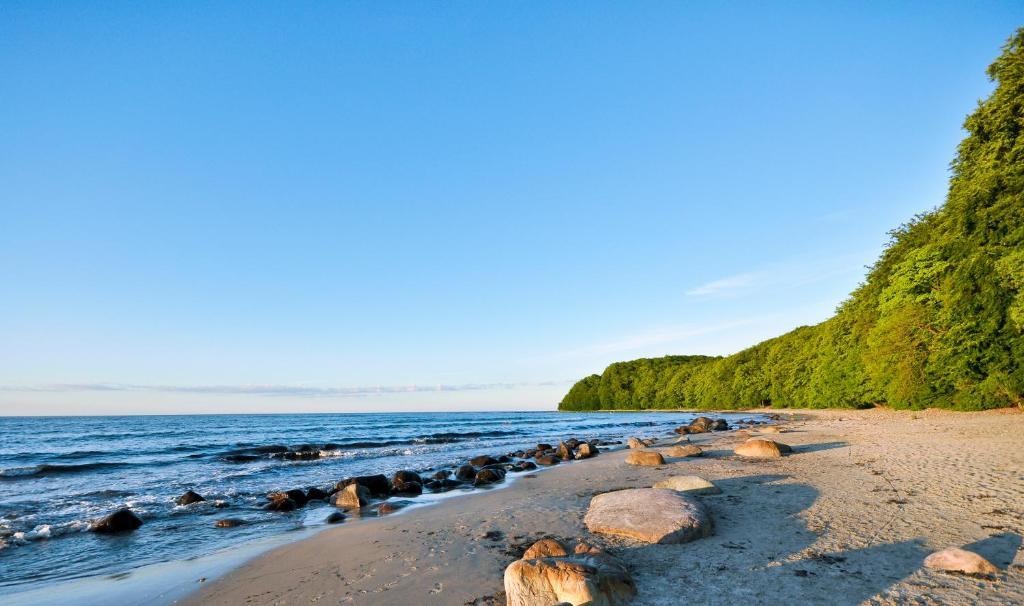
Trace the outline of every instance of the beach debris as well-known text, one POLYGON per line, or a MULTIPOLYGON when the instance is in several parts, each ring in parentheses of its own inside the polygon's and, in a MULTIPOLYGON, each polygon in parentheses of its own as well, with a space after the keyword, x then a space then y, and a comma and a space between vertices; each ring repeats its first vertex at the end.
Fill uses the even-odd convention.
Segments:
POLYGON ((339 509, 348 510, 357 510, 367 505, 371 497, 370 490, 356 482, 347 486, 333 495, 332 500, 332 504, 339 509))
POLYGON ((281 492, 274 492, 267 496, 269 501, 264 507, 264 509, 271 511, 285 512, 292 511, 298 508, 298 504, 294 500, 289 497, 287 493, 281 492))
POLYGON ((232 528, 243 525, 247 523, 246 521, 238 518, 226 518, 215 521, 214 526, 218 528, 232 528))
POLYGON ((664 453, 671 457, 675 457, 679 458, 684 457, 698 457, 703 455, 703 450, 698 446, 691 444, 687 444, 685 445, 677 445, 670 448, 664 453))
POLYGON ((365 487, 370 490, 371 494, 375 497, 386 497, 390 491, 391 484, 386 476, 382 474, 359 476, 350 478, 343 480, 337 484, 336 490, 340 490, 351 484, 356 483, 365 487))
POLYGON ((538 455, 535 460, 537 464, 546 466, 550 466, 559 464, 560 460, 556 457, 552 455, 538 455))
POLYGON ((575 455, 576 460, 590 458, 597 455, 599 451, 597 447, 587 442, 584 442, 579 445, 575 455))
POLYGON ((140 527, 144 522, 128 508, 121 508, 106 516, 92 522, 89 529, 94 532, 101 533, 115 533, 132 531, 140 527))
POLYGON ((523 554, 522 559, 535 559, 543 557, 557 557, 570 555, 564 544, 553 538, 544 538, 537 541, 527 548, 523 554))
POLYGON ((392 493, 405 496, 417 496, 422 494, 422 479, 416 472, 405 470, 396 472, 392 479, 392 493))
POLYGON ((600 494, 592 498, 584 520, 586 527, 592 532, 629 537, 650 543, 668 544, 686 542, 713 534, 713 522, 707 507, 698 498, 671 490, 659 488, 621 490, 600 494))
POLYGON ((191 490, 190 489, 176 499, 176 504, 184 506, 199 502, 206 501, 206 499, 197 493, 191 490))
POLYGON ((343 522, 346 518, 345 514, 339 511, 335 511, 328 515, 325 521, 328 524, 335 524, 343 522))
POLYGON ((983 557, 976 553, 956 547, 951 547, 931 554, 924 561, 924 567, 949 572, 953 572, 982 577, 992 577, 999 573, 999 569, 983 557))
POLYGON ((663 457, 660 453, 652 451, 636 451, 629 454, 626 459, 626 464, 650 466, 663 465, 665 462, 663 457))
POLYGON ((702 495, 719 494, 723 491, 711 482, 699 476, 693 475, 681 475, 671 477, 654 484, 653 488, 662 488, 672 490, 677 492, 695 495, 702 495))
POLYGON ((751 438, 739 446, 734 450, 735 454, 745 457, 756 458, 781 458, 784 453, 788 453, 793 450, 787 445, 767 439, 751 438))
POLYGON ((646 447, 647 445, 642 441, 638 438, 634 437, 630 437, 627 441, 627 444, 630 449, 641 449, 646 447))
POLYGON ((606 553, 596 551, 516 560, 507 567, 504 574, 504 583, 507 606, 529 606, 563 604, 586 604, 594 606, 620 606, 628 603, 637 591, 627 570, 617 559, 606 553))

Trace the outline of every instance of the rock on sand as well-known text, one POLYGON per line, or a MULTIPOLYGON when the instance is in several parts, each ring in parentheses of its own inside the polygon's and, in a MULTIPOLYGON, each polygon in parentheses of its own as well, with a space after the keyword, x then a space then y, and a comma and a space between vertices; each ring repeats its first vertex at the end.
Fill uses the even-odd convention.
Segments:
POLYGON ((711 482, 699 476, 691 475, 676 476, 657 482, 653 487, 672 490, 678 492, 697 495, 719 494, 723 491, 711 482))
POLYGON ((753 458, 781 458, 784 453, 793 451, 788 445, 782 444, 771 440, 754 438, 748 440, 736 448, 734 452, 738 455, 753 458))
POLYGON ((665 453, 670 457, 695 457, 702 456, 703 450, 698 446, 691 444, 679 445, 669 448, 665 453))
POLYGON ((593 606, 622 606, 628 603, 637 591, 629 574, 620 562, 608 554, 595 550, 568 555, 564 547, 556 541, 548 540, 559 548, 565 556, 522 559, 514 562, 507 567, 504 574, 504 584, 508 606, 547 606, 566 603, 593 606))
POLYGON ((952 547, 931 554, 924 561, 925 567, 950 572, 957 572, 970 575, 987 577, 996 575, 1000 570, 981 556, 973 552, 958 548, 952 547))
POLYGON ((592 532, 630 537, 644 542, 665 544, 686 542, 699 538, 709 536, 713 533, 713 523, 709 512, 703 503, 694 497, 661 488, 621 490, 597 495, 592 499, 584 520, 586 526, 592 532))
POLYGON ((643 465, 650 466, 661 465, 665 463, 663 456, 659 453, 652 451, 636 451, 629 454, 626 459, 626 463, 634 465, 643 465))

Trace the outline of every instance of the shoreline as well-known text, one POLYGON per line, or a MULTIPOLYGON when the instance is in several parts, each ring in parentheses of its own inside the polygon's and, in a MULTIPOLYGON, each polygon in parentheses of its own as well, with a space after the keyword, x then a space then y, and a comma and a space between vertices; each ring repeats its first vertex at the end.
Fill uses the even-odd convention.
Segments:
POLYGON ((779 421, 787 432, 771 436, 794 447, 795 453, 775 461, 749 461, 733 456, 732 448, 744 440, 733 431, 690 436, 707 451, 703 458, 667 460, 666 466, 635 467, 622 464, 628 450, 603 451, 598 457, 520 477, 505 488, 462 494, 430 507, 329 529, 257 556, 185 597, 181 604, 354 603, 501 604, 503 569, 533 541, 545 536, 586 539, 629 561, 639 592, 633 604, 658 604, 677 596, 680 583, 686 583, 688 599, 694 603, 727 604, 749 599, 781 599, 807 603, 895 603, 919 598, 941 603, 1012 603, 1024 600, 1024 556, 1021 551, 1024 454, 1013 447, 1024 430, 1024 415, 1013 409, 979 412, 799 409, 770 411, 788 417, 779 421), (646 486, 676 474, 698 474, 720 485, 724 494, 703 498, 715 517, 716 535, 683 545, 648 545, 586 532, 581 523, 591 496, 608 490, 646 486), (990 582, 948 575, 920 568, 927 553, 950 546, 966 546, 983 554, 1001 569, 1000 579, 990 582))

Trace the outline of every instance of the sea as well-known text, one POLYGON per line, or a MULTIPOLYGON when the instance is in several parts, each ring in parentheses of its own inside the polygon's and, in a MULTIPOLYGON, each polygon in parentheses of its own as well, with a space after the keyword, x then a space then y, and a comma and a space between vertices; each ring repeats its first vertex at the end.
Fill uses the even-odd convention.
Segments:
MULTIPOLYGON (((411 470, 423 472, 454 467, 481 453, 496 456, 571 437, 615 441, 631 436, 663 436, 697 416, 689 413, 565 412, 462 412, 448 413, 208 415, 156 416, 0 417, 0 597, 86 577, 122 575, 142 566, 194 558, 282 533, 321 526, 334 508, 320 500, 290 513, 263 510, 269 492, 297 488, 329 488, 345 477, 411 470), (143 526, 128 534, 106 535, 90 532, 90 521, 126 506, 143 519, 143 526), (174 500, 189 489, 202 495, 208 500, 184 507, 174 500), (232 528, 215 528, 214 521, 227 517, 243 519, 247 524, 232 528), (300 459, 291 458, 285 452, 305 452, 300 459)), ((756 419, 756 415, 719 415, 731 420, 756 419)))

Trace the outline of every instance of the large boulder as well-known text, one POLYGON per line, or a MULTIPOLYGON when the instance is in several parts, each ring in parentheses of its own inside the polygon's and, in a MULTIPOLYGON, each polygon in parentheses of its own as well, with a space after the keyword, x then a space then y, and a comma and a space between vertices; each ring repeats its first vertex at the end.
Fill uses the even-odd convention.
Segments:
POLYGON ((685 542, 712 535, 713 523, 709 512, 703 503, 694 497, 666 489, 655 488, 621 490, 602 494, 593 497, 584 519, 585 524, 591 532, 623 536, 647 542, 664 544, 685 542))
POLYGON ((664 453, 670 457, 697 457, 702 456, 703 450, 698 446, 691 444, 684 445, 677 445, 670 448, 664 453))
POLYGON ((555 539, 551 538, 544 538, 536 542, 525 551, 522 558, 526 560, 547 557, 562 557, 570 554, 564 545, 555 539))
POLYGON ((575 456, 576 459, 583 459, 590 458, 598 454, 599 452, 597 447, 587 442, 583 442, 578 445, 575 456))
POLYGON ((647 446, 645 442, 635 437, 631 437, 627 439, 627 444, 630 449, 641 449, 647 446))
POLYGON ((332 504, 339 509, 348 510, 357 510, 367 505, 371 497, 370 490, 356 482, 347 486, 333 495, 332 500, 332 504))
POLYGON ((475 477, 477 470, 471 465, 461 465, 456 471, 455 476, 457 480, 464 481, 472 481, 475 477))
POLYGON ((395 494, 409 496, 417 496, 422 494, 422 487, 423 483, 422 479, 417 473, 406 470, 396 472, 392 480, 392 493, 395 494))
POLYGON ((678 492, 699 495, 720 494, 722 490, 709 481, 699 476, 690 475, 684 476, 674 476, 665 480, 660 481, 654 484, 654 488, 660 488, 672 490, 678 492))
POLYGON ((652 451, 640 451, 631 452, 626 459, 626 463, 634 465, 654 466, 661 465, 665 463, 663 456, 660 453, 652 451))
POLYGON ((365 487, 370 490, 373 497, 386 497, 390 491, 391 484, 386 475, 380 474, 360 476, 350 478, 343 480, 337 484, 336 489, 340 490, 351 484, 355 483, 365 487))
POLYGON ((140 527, 143 523, 141 519, 128 508, 121 508, 106 516, 92 522, 89 529, 94 532, 108 534, 132 531, 140 527))
POLYGON ((507 606, 550 606, 562 604, 597 606, 621 606, 627 604, 636 593, 632 579, 623 565, 609 555, 602 553, 583 553, 559 557, 549 557, 515 561, 506 568, 504 578, 507 606))
POLYGON ((740 445, 734 450, 735 454, 745 457, 752 458, 781 458, 785 452, 791 452, 791 448, 787 445, 766 439, 752 438, 740 445))
POLYGON ((205 501, 206 499, 197 493, 191 490, 189 490, 176 499, 176 504, 184 506, 199 502, 205 501))
POLYGON ((974 576, 989 577, 998 574, 999 569, 983 557, 973 552, 958 548, 952 547, 931 554, 924 561, 925 567, 948 572, 955 572, 974 576))

